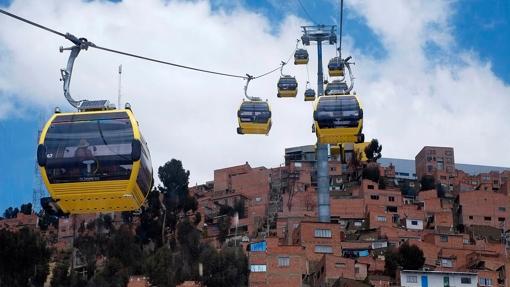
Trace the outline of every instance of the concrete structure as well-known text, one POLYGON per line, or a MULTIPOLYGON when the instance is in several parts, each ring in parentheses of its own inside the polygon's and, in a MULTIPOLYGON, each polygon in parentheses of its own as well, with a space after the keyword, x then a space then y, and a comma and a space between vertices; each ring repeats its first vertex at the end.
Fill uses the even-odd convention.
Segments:
POLYGON ((464 272, 454 272, 432 271, 406 270, 400 272, 400 282, 402 287, 440 287, 444 286, 447 287, 477 287, 478 277, 476 273, 464 272))

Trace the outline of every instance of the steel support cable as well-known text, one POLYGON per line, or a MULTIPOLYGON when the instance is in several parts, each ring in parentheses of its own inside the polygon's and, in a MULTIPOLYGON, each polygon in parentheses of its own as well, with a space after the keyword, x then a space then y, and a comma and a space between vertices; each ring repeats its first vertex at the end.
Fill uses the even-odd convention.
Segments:
POLYGON ((339 25, 339 35, 338 44, 339 42, 338 48, 339 58, 341 58, 342 39, 343 25, 343 0, 340 0, 340 8, 339 25))
POLYGON ((315 24, 319 23, 312 17, 311 16, 306 9, 302 3, 301 0, 297 0, 301 8, 305 13, 309 19, 310 20, 315 24))
MULTIPOLYGON (((16 15, 8 12, 0 8, 0 13, 4 14, 13 18, 34 26, 36 27, 55 34, 65 38, 69 40, 75 44, 83 49, 90 47, 109 52, 115 53, 148 61, 172 66, 185 69, 222 76, 229 77, 238 78, 246 80, 249 78, 243 75, 239 75, 220 72, 198 68, 193 67, 160 60, 135 54, 125 52, 95 45, 94 43, 90 42, 83 38, 78 38, 68 33, 65 34, 55 30, 39 24, 16 15)), ((254 77, 252 79, 257 79, 268 75, 282 68, 283 62, 278 67, 254 77)))

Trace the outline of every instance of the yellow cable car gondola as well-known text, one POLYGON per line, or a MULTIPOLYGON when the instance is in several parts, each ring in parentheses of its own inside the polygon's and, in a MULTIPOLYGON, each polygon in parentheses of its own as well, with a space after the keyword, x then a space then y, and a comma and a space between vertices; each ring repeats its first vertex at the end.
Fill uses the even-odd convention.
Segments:
POLYGON ((344 60, 343 60, 339 57, 335 57, 331 59, 328 64, 328 72, 330 77, 340 77, 344 76, 345 72, 345 65, 344 60))
POLYGON ((278 97, 296 97, 297 93, 298 84, 296 78, 289 75, 284 75, 282 76, 281 76, 277 84, 278 91, 277 96, 278 97))
POLYGON ((238 116, 238 120, 239 126, 237 129, 237 134, 268 134, 270 130, 272 125, 271 118, 271 112, 269 104, 267 102, 260 100, 249 100, 247 101, 243 101, 239 108, 237 116, 238 116))
POLYGON ((306 90, 304 94, 304 101, 314 101, 315 99, 315 91, 313 89, 310 88, 306 89, 306 90))
POLYGON ((327 83, 325 91, 324 90, 325 95, 341 95, 348 94, 349 92, 349 87, 348 87, 346 82, 342 80, 334 80, 330 82, 327 83))
POLYGON ((153 176, 150 155, 145 141, 140 133, 136 119, 130 109, 66 113, 55 113, 45 125, 40 136, 37 157, 41 175, 51 197, 63 213, 89 213, 109 211, 129 211, 139 209, 152 187, 153 176))
POLYGON ((308 64, 309 60, 309 56, 307 50, 303 49, 297 49, 294 53, 294 63, 295 65, 299 65, 308 64))
POLYGON ((314 129, 319 143, 326 144, 360 143, 365 141, 362 133, 363 121, 363 111, 356 95, 338 95, 336 96, 322 96, 317 99, 314 104, 314 129))

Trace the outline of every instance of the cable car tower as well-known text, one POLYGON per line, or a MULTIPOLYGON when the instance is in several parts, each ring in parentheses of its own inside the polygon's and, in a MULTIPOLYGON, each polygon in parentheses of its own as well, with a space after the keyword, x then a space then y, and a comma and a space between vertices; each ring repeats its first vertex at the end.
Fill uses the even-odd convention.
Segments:
MULTIPOLYGON (((318 65, 317 80, 317 96, 320 97, 324 95, 324 82, 322 58, 322 46, 323 42, 330 45, 335 45, 337 41, 337 37, 334 25, 316 25, 314 26, 302 26, 303 34, 301 38, 303 45, 310 46, 310 42, 316 42, 317 46, 318 65)), ((318 216, 319 222, 330 222, 329 184, 328 161, 329 145, 317 142, 316 155, 317 184, 318 186, 318 216)))

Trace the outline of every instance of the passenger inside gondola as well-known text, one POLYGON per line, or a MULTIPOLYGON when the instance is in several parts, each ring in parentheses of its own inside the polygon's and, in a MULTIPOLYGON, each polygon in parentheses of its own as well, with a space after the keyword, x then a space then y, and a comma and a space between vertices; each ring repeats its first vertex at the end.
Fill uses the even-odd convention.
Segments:
POLYGON ((329 128, 352 127, 357 127, 359 122, 362 118, 361 110, 358 102, 354 96, 338 96, 330 99, 322 98, 318 104, 317 113, 317 121, 320 128, 329 128))

